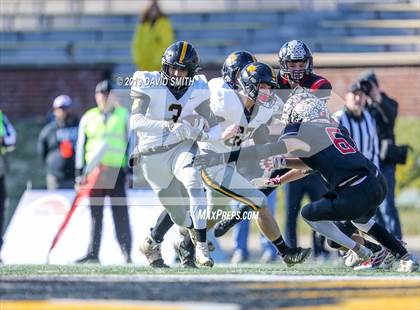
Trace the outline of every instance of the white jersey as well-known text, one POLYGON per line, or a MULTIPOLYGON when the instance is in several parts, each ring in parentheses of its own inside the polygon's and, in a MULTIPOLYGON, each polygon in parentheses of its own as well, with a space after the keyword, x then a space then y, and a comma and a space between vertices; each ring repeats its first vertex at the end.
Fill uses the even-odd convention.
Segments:
POLYGON ((247 119, 244 106, 237 94, 221 77, 210 80, 208 84, 211 96, 210 99, 210 107, 218 119, 222 133, 227 128, 233 124, 240 126, 241 132, 233 137, 226 140, 220 139, 215 141, 199 143, 201 149, 209 149, 216 152, 221 153, 233 151, 239 149, 242 142, 250 138, 261 125, 268 123, 272 116, 274 111, 261 105, 256 105, 249 121, 247 119))
MULTIPOLYGON (((144 115, 138 115, 138 119, 134 113, 131 118, 131 128, 137 132, 139 148, 147 148, 175 144, 179 141, 175 134, 169 132, 163 124, 167 121, 181 119, 195 113, 195 109, 203 102, 210 99, 210 94, 206 77, 203 75, 196 75, 193 80, 192 84, 180 99, 176 99, 167 86, 162 83, 162 76, 160 72, 154 72, 138 71, 134 73, 131 94, 133 98, 140 98, 145 95, 150 98, 149 105, 145 108, 144 115), (143 121, 145 125, 137 123, 143 121)), ((133 105, 133 111, 136 109, 133 105)))

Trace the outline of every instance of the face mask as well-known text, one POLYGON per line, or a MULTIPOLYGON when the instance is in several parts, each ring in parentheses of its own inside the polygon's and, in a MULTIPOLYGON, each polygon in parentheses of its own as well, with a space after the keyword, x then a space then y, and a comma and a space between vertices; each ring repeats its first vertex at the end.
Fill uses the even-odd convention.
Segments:
POLYGON ((267 104, 272 98, 272 93, 270 89, 259 89, 257 99, 258 102, 263 104, 267 104))

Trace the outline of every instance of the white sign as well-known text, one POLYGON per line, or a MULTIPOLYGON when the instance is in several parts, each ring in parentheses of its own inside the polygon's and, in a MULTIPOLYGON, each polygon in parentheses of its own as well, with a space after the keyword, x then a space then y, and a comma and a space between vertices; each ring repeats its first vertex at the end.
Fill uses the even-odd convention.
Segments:
MULTIPOLYGON (((5 233, 1 256, 4 263, 9 264, 46 264, 48 251, 57 232, 68 212, 76 193, 71 190, 58 190, 54 191, 40 190, 30 190, 25 192, 21 199, 10 223, 5 233)), ((90 210, 87 199, 78 206, 65 230, 49 258, 49 263, 56 264, 69 264, 86 255, 90 237, 91 223, 90 210)), ((140 264, 147 264, 145 257, 138 251, 138 247, 150 232, 150 228, 154 225, 162 209, 152 190, 130 190, 127 192, 133 245, 132 252, 133 263, 140 264)), ((103 229, 99 258, 102 264, 119 264, 125 262, 116 238, 112 214, 108 199, 106 199, 106 207, 104 208, 103 229)), ((174 261, 173 241, 178 237, 178 228, 175 224, 165 237, 162 247, 162 251, 165 262, 170 263, 174 261)))

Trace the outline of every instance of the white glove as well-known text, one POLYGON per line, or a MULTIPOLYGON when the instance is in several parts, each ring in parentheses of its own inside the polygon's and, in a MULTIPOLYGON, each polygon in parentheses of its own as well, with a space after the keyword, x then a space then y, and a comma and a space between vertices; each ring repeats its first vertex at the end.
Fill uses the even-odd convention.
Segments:
POLYGON ((281 185, 281 181, 280 176, 278 176, 274 178, 267 178, 263 177, 257 178, 251 180, 251 184, 258 188, 277 187, 281 185))
POLYGON ((277 155, 264 159, 263 158, 260 162, 260 167, 265 170, 268 171, 276 169, 283 169, 287 167, 286 164, 286 159, 284 155, 277 155))
POLYGON ((198 118, 194 120, 194 124, 192 126, 195 128, 199 129, 200 131, 204 130, 204 129, 206 125, 206 120, 203 118, 198 118))
POLYGON ((170 131, 175 134, 180 141, 191 139, 195 140, 198 136, 200 134, 201 130, 190 125, 187 121, 183 121, 182 123, 175 123, 171 126, 170 131))
MULTIPOLYGON (((208 127, 207 121, 203 118, 200 118, 195 120, 194 125, 193 127, 194 131, 198 130, 198 134, 195 137, 196 140, 201 141, 205 141, 209 139, 209 137, 208 133, 205 132, 205 128, 208 127)), ((195 131, 194 134, 195 136, 195 131)))

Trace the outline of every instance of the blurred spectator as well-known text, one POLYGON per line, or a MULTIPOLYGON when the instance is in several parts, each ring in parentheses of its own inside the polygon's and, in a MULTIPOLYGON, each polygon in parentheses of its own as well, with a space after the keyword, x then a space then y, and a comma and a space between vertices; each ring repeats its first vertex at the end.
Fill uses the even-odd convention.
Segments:
POLYGON ((161 59, 165 50, 174 40, 174 36, 171 22, 167 16, 163 14, 158 5, 157 0, 151 0, 149 6, 143 14, 139 23, 136 28, 132 44, 132 53, 133 61, 138 70, 147 71, 158 71, 161 67, 161 59))
POLYGON ((395 204, 395 172, 396 164, 405 164, 407 157, 408 145, 403 145, 399 146, 395 144, 394 126, 398 113, 398 103, 394 100, 388 97, 381 89, 377 78, 374 72, 370 70, 361 74, 360 82, 367 81, 369 86, 366 90, 368 97, 368 109, 372 116, 376 122, 376 128, 379 138, 380 160, 380 169, 387 181, 388 188, 387 195, 384 201, 378 209, 377 216, 377 221, 385 227, 398 238, 401 239, 402 235, 400 220, 395 204))
POLYGON ((47 189, 53 190, 59 188, 73 188, 75 175, 74 169, 75 159, 75 148, 77 139, 78 123, 78 119, 71 114, 72 101, 70 97, 66 95, 61 95, 55 98, 52 108, 54 117, 53 121, 44 126, 40 133, 38 140, 38 152, 46 166, 46 179, 47 189))
POLYGON ((99 253, 102 231, 103 210, 105 197, 109 195, 111 204, 117 239, 126 262, 131 262, 131 250, 132 242, 126 197, 125 182, 127 162, 128 126, 128 112, 125 108, 113 105, 113 100, 108 100, 111 89, 110 82, 106 80, 101 82, 96 86, 95 93, 96 107, 87 111, 80 120, 76 153, 76 187, 82 186, 89 196, 92 223, 92 227, 88 252, 85 256, 77 261, 78 263, 91 262, 99 262, 99 253))
POLYGON ((367 97, 364 91, 364 87, 363 83, 356 82, 350 86, 349 91, 345 96, 345 104, 344 108, 333 115, 333 118, 348 130, 350 135, 356 144, 359 151, 379 168, 379 153, 378 136, 376 130, 376 123, 366 108, 367 97))
POLYGON ((5 210, 6 194, 5 177, 7 170, 7 165, 5 157, 5 154, 14 150, 16 142, 16 132, 14 128, 4 113, 0 109, 0 253, 3 242, 3 229, 5 210))

